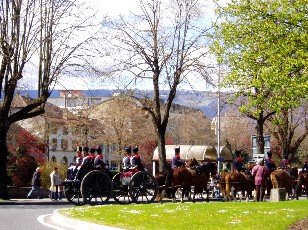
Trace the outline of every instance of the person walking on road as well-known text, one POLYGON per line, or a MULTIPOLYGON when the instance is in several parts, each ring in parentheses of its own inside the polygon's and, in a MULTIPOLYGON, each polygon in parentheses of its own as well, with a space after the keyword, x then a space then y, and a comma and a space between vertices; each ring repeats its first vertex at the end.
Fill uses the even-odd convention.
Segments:
POLYGON ((32 187, 30 191, 27 196, 28 199, 30 199, 32 195, 33 192, 36 191, 37 191, 37 197, 38 199, 42 199, 41 194, 41 181, 42 183, 41 174, 41 170, 38 166, 37 168, 33 175, 31 183, 32 187))
POLYGON ((56 200, 61 199, 61 196, 59 196, 59 189, 61 182, 60 176, 58 172, 58 168, 56 166, 53 171, 50 175, 51 183, 51 198, 52 200, 56 200))

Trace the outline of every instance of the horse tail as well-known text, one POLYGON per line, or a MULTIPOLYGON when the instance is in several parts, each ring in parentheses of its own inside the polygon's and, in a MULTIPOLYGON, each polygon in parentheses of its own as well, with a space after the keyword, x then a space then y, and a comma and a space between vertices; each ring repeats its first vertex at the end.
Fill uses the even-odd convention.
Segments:
POLYGON ((278 188, 278 183, 277 178, 275 173, 274 172, 270 174, 270 178, 273 186, 273 188, 278 188))
POLYGON ((226 194, 224 195, 229 196, 230 194, 231 189, 230 184, 230 176, 228 175, 227 174, 225 178, 225 182, 226 190, 225 188, 226 194))

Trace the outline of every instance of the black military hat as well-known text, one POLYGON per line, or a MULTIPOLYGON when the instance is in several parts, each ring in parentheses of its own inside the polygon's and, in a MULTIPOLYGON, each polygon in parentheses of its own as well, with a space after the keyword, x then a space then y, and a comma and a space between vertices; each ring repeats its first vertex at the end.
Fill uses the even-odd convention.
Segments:
POLYGON ((96 149, 93 147, 90 148, 90 153, 95 153, 96 149))
POLYGON ((88 152, 89 151, 89 147, 85 146, 84 145, 83 150, 84 152, 88 152))
POLYGON ((272 157, 272 153, 270 149, 267 153, 268 157, 272 157))
POLYGON ((180 152, 180 146, 177 146, 173 149, 175 150, 175 154, 179 154, 180 152))
POLYGON ((129 147, 125 147, 125 150, 127 154, 131 154, 131 146, 127 146, 129 147))
POLYGON ((100 146, 96 149, 97 153, 97 154, 101 154, 102 152, 102 150, 100 146))
POLYGON ((133 153, 137 153, 139 150, 138 146, 137 145, 133 147, 133 153))
POLYGON ((77 150, 76 151, 82 152, 82 147, 81 146, 77 146, 77 150))
POLYGON ((241 150, 236 150, 235 153, 236 157, 237 156, 241 155, 241 150))

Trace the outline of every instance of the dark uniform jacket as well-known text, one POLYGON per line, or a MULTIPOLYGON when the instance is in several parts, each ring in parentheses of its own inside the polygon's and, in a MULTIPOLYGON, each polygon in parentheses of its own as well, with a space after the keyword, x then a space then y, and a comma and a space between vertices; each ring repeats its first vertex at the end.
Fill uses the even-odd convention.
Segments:
POLYGON ((270 173, 276 170, 276 165, 273 159, 271 158, 267 158, 265 161, 266 168, 268 169, 270 173))
POLYGON ((239 172, 243 170, 243 165, 242 161, 240 157, 236 157, 233 161, 233 165, 234 171, 238 171, 239 172))
POLYGON ((172 167, 173 169, 177 168, 181 166, 184 166, 185 164, 186 163, 182 160, 180 158, 178 155, 175 155, 172 160, 172 167))
POLYGON ((133 167, 137 166, 138 170, 143 170, 144 168, 141 160, 139 155, 134 155, 131 159, 131 164, 133 167))

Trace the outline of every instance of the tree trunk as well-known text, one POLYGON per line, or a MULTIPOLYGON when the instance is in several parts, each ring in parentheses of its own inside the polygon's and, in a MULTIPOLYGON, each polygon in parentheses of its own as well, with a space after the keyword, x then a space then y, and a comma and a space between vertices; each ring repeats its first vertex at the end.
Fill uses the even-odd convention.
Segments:
POLYGON ((257 147, 257 153, 260 154, 264 154, 264 123, 263 116, 259 116, 261 117, 255 121, 257 121, 256 129, 257 133, 256 137, 257 147))
POLYGON ((162 154, 159 157, 159 171, 164 171, 162 170, 166 168, 167 161, 166 160, 166 156, 165 139, 165 133, 163 132, 159 132, 158 135, 158 152, 162 154))
POLYGON ((3 116, 1 116, 0 133, 0 179, 0 198, 8 201, 9 197, 7 186, 8 186, 7 181, 8 183, 7 176, 7 172, 6 168, 8 152, 7 143, 7 131, 8 133, 7 121, 5 118, 3 121, 3 116))

